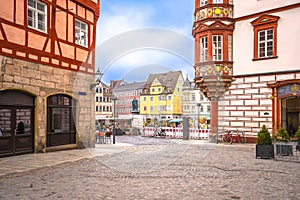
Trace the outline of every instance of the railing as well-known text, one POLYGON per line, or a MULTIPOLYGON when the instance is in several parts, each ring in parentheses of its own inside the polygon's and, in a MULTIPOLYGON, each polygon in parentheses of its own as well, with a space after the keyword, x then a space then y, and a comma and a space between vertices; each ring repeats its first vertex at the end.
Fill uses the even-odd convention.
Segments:
MULTIPOLYGON (((182 139, 183 137, 183 128, 179 127, 174 128, 172 127, 143 127, 142 132, 142 136, 144 136, 153 137, 155 134, 155 132, 159 131, 162 129, 165 131, 166 137, 167 138, 182 139)), ((210 131, 212 130, 208 129, 198 129, 190 128, 189 131, 189 138, 192 139, 200 139, 207 140, 209 139, 210 131)))

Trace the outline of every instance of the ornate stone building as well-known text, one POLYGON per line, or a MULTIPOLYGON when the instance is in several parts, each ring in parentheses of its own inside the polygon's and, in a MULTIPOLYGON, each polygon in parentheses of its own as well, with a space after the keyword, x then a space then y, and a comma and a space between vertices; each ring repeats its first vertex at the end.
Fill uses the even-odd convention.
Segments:
POLYGON ((58 149, 75 148, 82 146, 93 146, 94 134, 94 90, 91 86, 94 81, 95 58, 94 51, 96 39, 96 23, 99 17, 100 5, 100 0, 7 0, 0 2, 0 118, 1 133, 0 138, 0 156, 7 156, 38 152, 45 152, 58 149))
POLYGON ((241 0, 196 0, 195 19, 193 33, 197 45, 195 51, 195 82, 200 90, 211 100, 212 108, 212 121, 217 122, 215 128, 237 129, 244 130, 249 139, 255 138, 259 129, 265 124, 274 134, 281 127, 296 129, 300 124, 300 66, 297 58, 300 46, 296 45, 300 39, 298 21, 300 17, 300 5, 299 0, 290 0, 282 1, 270 0, 266 1, 250 0, 246 2, 241 0))

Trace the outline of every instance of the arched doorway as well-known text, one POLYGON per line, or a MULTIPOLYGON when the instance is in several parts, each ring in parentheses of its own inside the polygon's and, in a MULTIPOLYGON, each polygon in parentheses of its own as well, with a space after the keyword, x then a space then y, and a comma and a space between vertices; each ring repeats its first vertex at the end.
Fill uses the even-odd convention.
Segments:
POLYGON ((294 135, 297 129, 300 124, 300 96, 290 96, 292 97, 288 97, 281 100, 281 112, 282 118, 281 116, 282 121, 281 126, 282 124, 282 127, 286 128, 291 136, 294 135))
POLYGON ((278 81, 273 83, 267 84, 272 90, 272 97, 271 95, 272 102, 273 124, 273 134, 277 133, 278 129, 282 127, 286 128, 292 136, 294 134, 300 124, 300 79, 294 79, 290 80, 278 81))
POLYGON ((0 92, 0 157, 9 156, 30 153, 34 153, 34 106, 35 104, 34 97, 24 92, 12 90, 5 90, 0 92))
POLYGON ((72 144, 76 144, 76 134, 75 121, 76 101, 72 97, 62 94, 57 94, 59 95, 54 95, 47 98, 47 137, 46 146, 49 147, 63 145, 72 144))

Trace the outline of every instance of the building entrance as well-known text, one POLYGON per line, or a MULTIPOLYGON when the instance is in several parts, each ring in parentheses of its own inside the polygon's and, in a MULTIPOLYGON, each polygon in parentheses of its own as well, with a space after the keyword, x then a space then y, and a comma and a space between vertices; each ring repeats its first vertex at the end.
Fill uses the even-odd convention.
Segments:
POLYGON ((300 126, 300 96, 292 96, 294 97, 289 97, 281 100, 282 112, 282 126, 287 129, 290 135, 290 136, 294 135, 297 130, 298 126, 300 126))
POLYGON ((0 94, 0 157, 6 156, 10 156, 29 153, 33 153, 34 151, 34 101, 34 97, 22 92, 16 91, 1 91, 0 94))

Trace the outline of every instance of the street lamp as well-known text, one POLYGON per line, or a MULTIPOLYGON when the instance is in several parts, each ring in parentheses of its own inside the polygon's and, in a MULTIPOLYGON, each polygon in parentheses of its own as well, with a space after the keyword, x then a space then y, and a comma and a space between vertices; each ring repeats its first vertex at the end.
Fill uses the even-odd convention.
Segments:
POLYGON ((199 113, 200 115, 199 110, 201 106, 201 103, 197 103, 198 111, 198 118, 197 116, 198 120, 197 123, 198 129, 200 129, 199 124, 200 119, 199 115, 199 113))
MULTIPOLYGON (((99 68, 98 68, 96 72, 95 71, 94 75, 96 78, 95 82, 97 83, 91 83, 90 86, 90 90, 92 91, 91 96, 91 109, 90 116, 91 114, 91 119, 95 117, 95 98, 92 98, 95 91, 95 87, 99 84, 100 84, 103 74, 103 72, 102 74, 99 68), (94 111, 94 116, 93 114, 94 111)), ((90 129, 88 137, 88 146, 91 147, 91 136, 94 129, 93 126, 95 126, 95 119, 90 121, 94 122, 90 125, 90 129)))
POLYGON ((115 117, 116 113, 115 110, 115 106, 117 98, 116 96, 112 95, 111 99, 113 102, 113 144, 115 144, 115 117))

